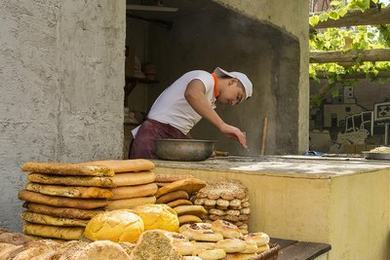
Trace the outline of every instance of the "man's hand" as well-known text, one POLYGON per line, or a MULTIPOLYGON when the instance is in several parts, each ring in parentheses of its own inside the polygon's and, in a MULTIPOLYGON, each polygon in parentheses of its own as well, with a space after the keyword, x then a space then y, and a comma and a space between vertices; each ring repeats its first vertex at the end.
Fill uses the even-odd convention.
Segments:
POLYGON ((219 128, 220 131, 224 134, 229 137, 237 140, 243 147, 247 149, 248 148, 247 146, 246 135, 238 128, 225 123, 223 123, 219 128))

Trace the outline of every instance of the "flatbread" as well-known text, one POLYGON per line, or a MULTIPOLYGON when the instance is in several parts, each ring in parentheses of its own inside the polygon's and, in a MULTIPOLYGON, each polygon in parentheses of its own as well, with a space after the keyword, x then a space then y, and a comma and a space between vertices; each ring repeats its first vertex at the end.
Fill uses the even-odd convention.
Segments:
POLYGON ((90 165, 101 166, 106 167, 112 169, 115 173, 132 172, 149 171, 155 168, 155 166, 153 162, 149 160, 141 159, 133 159, 131 160, 112 160, 94 161, 82 163, 81 165, 90 165))
POLYGON ((181 190, 185 191, 190 194, 194 192, 196 192, 206 186, 206 182, 203 181, 199 179, 194 178, 191 178, 187 179, 181 180, 174 182, 173 182, 159 189, 156 195, 159 197, 170 192, 181 190))
POLYGON ((49 251, 54 252, 60 245, 60 243, 55 242, 51 240, 37 240, 30 242, 26 243, 23 247, 13 252, 8 257, 9 259, 18 260, 28 260, 35 259, 44 260, 40 256, 47 253, 49 251))
POLYGON ((82 199, 70 198, 51 196, 29 191, 23 190, 19 192, 18 196, 20 200, 41 204, 58 207, 66 207, 84 209, 94 209, 104 207, 108 205, 108 200, 88 199, 82 199))
POLYGON ((179 199, 184 199, 188 200, 189 198, 188 192, 180 190, 179 191, 175 191, 168 193, 167 193, 163 195, 157 199, 157 203, 166 203, 179 199))
POLYGON ((88 224, 89 220, 74 219, 64 218, 60 218, 32 212, 26 211, 21 214, 22 219, 31 223, 50 225, 57 226, 80 226, 84 227, 88 224))
POLYGON ((113 184, 114 182, 115 187, 126 186, 130 186, 146 184, 154 182, 156 177, 155 173, 150 171, 145 171, 147 172, 129 173, 125 173, 117 174, 113 177, 112 178, 113 184))
POLYGON ((195 205, 183 205, 173 208, 179 216, 182 215, 194 215, 200 217, 206 214, 207 214, 207 212, 204 208, 203 206, 195 205))
POLYGON ((155 204, 156 200, 157 199, 153 196, 148 196, 150 197, 133 198, 129 199, 125 199, 115 200, 109 201, 109 204, 104 208, 108 210, 123 209, 129 209, 140 205, 151 204, 155 204))
POLYGON ((23 231, 25 234, 43 237, 54 238, 66 240, 76 240, 81 238, 84 231, 84 227, 60 227, 44 225, 37 224, 25 223, 23 227, 23 231))
POLYGON ((69 175, 92 176, 114 176, 114 172, 112 169, 102 166, 97 166, 86 164, 80 165, 82 164, 62 163, 58 163, 50 162, 46 163, 40 162, 27 162, 22 166, 22 170, 26 172, 33 172, 51 174, 62 175, 66 176, 69 175))
POLYGON ((184 199, 179 199, 172 201, 166 204, 172 208, 177 207, 175 206, 186 205, 193 205, 193 204, 190 200, 184 199))
POLYGON ((72 186, 78 186, 97 187, 101 187, 110 188, 116 186, 113 181, 112 177, 88 176, 64 176, 52 175, 36 173, 30 173, 27 177, 30 182, 45 184, 63 185, 72 186))
POLYGON ((212 200, 216 200, 220 198, 229 201, 236 199, 244 199, 248 193, 248 189, 240 182, 236 180, 222 180, 224 181, 219 181, 207 184, 207 187, 203 188, 198 192, 197 197, 200 198, 208 198, 212 200))
POLYGON ((8 243, 16 245, 22 245, 28 242, 33 240, 34 239, 21 233, 17 233, 5 232, 0 234, 0 243, 8 243))
POLYGON ((191 175, 182 175, 168 174, 164 174, 158 173, 160 174, 156 174, 156 182, 163 183, 168 183, 173 182, 184 179, 193 178, 195 177, 191 175))
POLYGON ((10 244, 11 243, 0 242, 0 259, 9 259, 8 256, 14 251, 19 249, 23 247, 22 245, 18 245, 10 244))
POLYGON ((97 187, 83 187, 69 186, 49 185, 34 183, 28 183, 26 186, 26 190, 43 194, 47 195, 64 197, 75 198, 93 198, 106 199, 110 198, 114 195, 111 190, 97 187))
POLYGON ((196 223, 202 223, 202 219, 197 216, 191 215, 183 215, 178 217, 180 225, 196 223))
POLYGON ((139 260, 155 260, 159 259, 164 260, 181 260, 182 256, 174 249, 171 239, 164 234, 164 232, 157 230, 151 230, 143 233, 139 239, 136 246, 131 254, 130 259, 139 260))
POLYGON ((41 204, 31 203, 26 203, 25 207, 31 212, 39 213, 51 216, 63 218, 87 219, 90 219, 96 215, 105 211, 103 210, 87 209, 65 208, 54 207, 41 204))
POLYGON ((154 196, 158 189, 157 185, 155 183, 151 183, 151 184, 132 186, 119 187, 112 189, 112 191, 113 195, 112 200, 123 199, 133 198, 150 196, 154 196))
POLYGON ((80 250, 77 251, 73 256, 68 259, 70 260, 89 259, 98 260, 105 260, 109 259, 122 260, 129 260, 130 256, 126 252, 120 245, 111 241, 106 240, 104 241, 96 241, 89 244, 80 250))

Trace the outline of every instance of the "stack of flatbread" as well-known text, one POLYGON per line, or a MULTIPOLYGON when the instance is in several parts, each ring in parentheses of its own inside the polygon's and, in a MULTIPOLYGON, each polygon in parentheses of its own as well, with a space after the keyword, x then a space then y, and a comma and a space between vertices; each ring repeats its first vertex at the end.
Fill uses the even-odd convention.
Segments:
POLYGON ((206 182, 195 178, 188 178, 172 182, 160 188, 156 194, 157 199, 157 203, 166 204, 175 210, 178 215, 180 225, 191 223, 197 223, 202 222, 202 218, 207 212, 203 206, 198 205, 194 205, 190 199, 191 195, 194 194, 201 189, 206 186, 206 182))
POLYGON ((195 205, 201 205, 206 208, 207 212, 203 219, 206 222, 210 222, 221 219, 221 220, 225 220, 239 227, 242 233, 247 234, 248 232, 248 224, 250 212, 250 207, 248 189, 238 181, 234 180, 225 180, 209 183, 208 183, 206 187, 200 190, 196 195, 194 202, 195 205))
POLYGON ((145 160, 128 160, 124 161, 98 161, 74 164, 66 163, 45 163, 29 162, 22 165, 22 170, 28 172, 28 182, 24 190, 19 193, 19 199, 26 201, 24 206, 27 210, 20 215, 25 222, 24 231, 28 235, 69 240, 78 239, 82 236, 85 227, 91 218, 105 210, 128 208, 149 203, 154 203, 157 186, 154 182, 155 176, 151 170, 155 167, 152 162, 145 160))

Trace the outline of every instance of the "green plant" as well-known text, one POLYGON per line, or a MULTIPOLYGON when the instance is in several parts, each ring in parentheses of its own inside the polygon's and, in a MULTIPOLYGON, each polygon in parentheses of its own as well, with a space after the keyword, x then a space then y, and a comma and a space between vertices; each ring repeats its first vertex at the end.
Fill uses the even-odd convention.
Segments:
MULTIPOLYGON (((328 51, 366 50, 390 47, 390 25, 381 25, 379 26, 355 26, 347 28, 331 28, 324 30, 311 30, 309 41, 310 50, 328 51)), ((326 91, 322 92, 320 96, 316 96, 312 98, 312 105, 315 106, 321 104, 322 99, 331 93, 337 95, 335 88, 337 84, 352 85, 357 81, 353 79, 356 74, 362 75, 371 80, 377 80, 379 72, 390 71, 390 62, 363 62, 358 59, 351 63, 325 63, 321 64, 315 63, 311 63, 309 69, 309 75, 311 79, 318 81, 320 77, 326 79, 328 84, 326 91)), ((338 19, 343 16, 350 10, 358 10, 363 11, 369 8, 372 4, 381 5, 378 1, 360 0, 350 0, 346 6, 339 0, 335 0, 331 2, 332 10, 310 17, 310 25, 315 26, 318 22, 330 19, 338 19)))

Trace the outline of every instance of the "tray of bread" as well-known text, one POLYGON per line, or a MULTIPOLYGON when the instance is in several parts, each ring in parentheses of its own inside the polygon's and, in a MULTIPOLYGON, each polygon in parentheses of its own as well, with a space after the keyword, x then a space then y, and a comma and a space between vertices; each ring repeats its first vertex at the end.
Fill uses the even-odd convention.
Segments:
POLYGON ((379 160, 390 160, 390 146, 380 146, 368 151, 362 152, 365 156, 366 159, 379 160))

